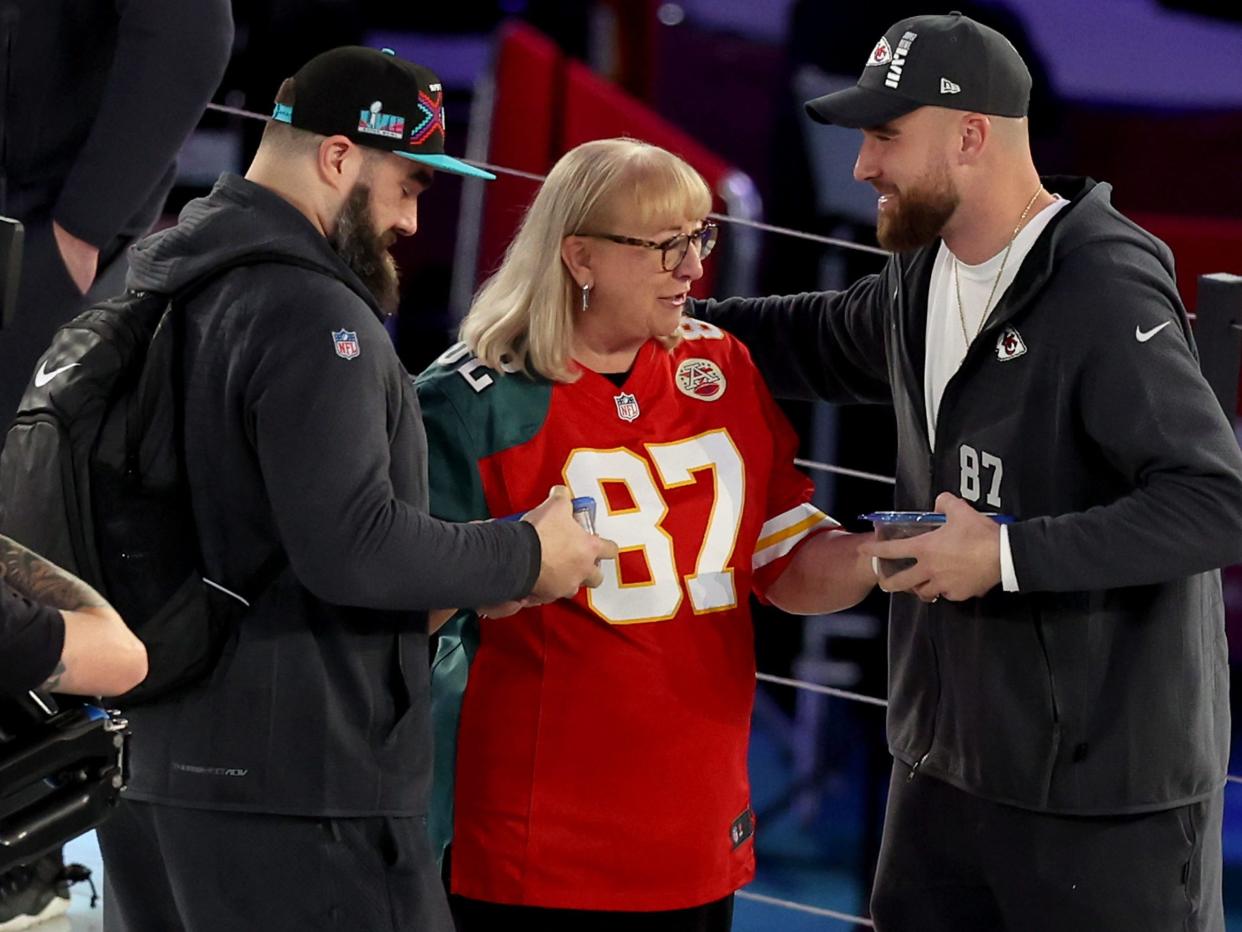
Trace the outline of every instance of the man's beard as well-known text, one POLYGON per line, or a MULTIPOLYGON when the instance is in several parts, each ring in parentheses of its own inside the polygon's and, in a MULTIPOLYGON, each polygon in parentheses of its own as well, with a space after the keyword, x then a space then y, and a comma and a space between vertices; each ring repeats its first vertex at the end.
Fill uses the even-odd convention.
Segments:
POLYGON ((898 194, 896 206, 880 214, 877 223, 877 239, 883 247, 894 252, 906 252, 926 246, 936 240, 960 203, 959 197, 942 165, 940 170, 931 172, 913 186, 898 194))
POLYGON ((388 313, 396 312, 399 301, 399 280, 395 261, 387 250, 388 243, 376 229, 370 206, 371 189, 367 185, 359 183, 354 185, 339 213, 333 234, 329 238, 329 242, 340 257, 375 297, 381 308, 388 313))

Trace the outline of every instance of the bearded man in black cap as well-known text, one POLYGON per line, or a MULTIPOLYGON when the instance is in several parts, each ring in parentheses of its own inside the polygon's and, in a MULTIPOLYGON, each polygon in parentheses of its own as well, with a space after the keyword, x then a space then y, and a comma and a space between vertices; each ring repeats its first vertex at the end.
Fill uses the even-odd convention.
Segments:
POLYGON ((382 323, 396 303, 396 272, 386 247, 417 229, 417 199, 436 171, 491 176, 444 154, 443 91, 434 73, 387 53, 353 47, 324 52, 287 81, 247 177, 224 175, 209 195, 186 206, 177 226, 141 241, 131 253, 130 288, 171 294, 206 281, 178 307, 184 332, 184 439, 187 474, 205 578, 246 605, 220 660, 205 682, 128 711, 134 737, 127 797, 100 835, 105 864, 106 930, 381 929, 450 930, 451 922, 425 829, 430 763, 427 609, 559 598, 600 580, 596 561, 616 549, 578 527, 563 486, 521 521, 452 525, 428 516, 426 442, 416 396, 382 323))
POLYGON ((878 190, 878 239, 894 253, 882 271, 841 292, 699 303, 694 312, 742 337, 777 396, 894 404, 899 426, 896 507, 944 512, 945 526, 919 537, 868 545, 874 557, 918 561, 880 582, 890 592, 888 741, 895 760, 871 911, 881 932, 1221 930, 1221 818, 1229 735, 1228 676, 1219 567, 1242 559, 1242 457, 1228 421, 1202 376, 1168 248, 1111 207, 1109 186, 1086 179, 1039 178, 1028 145, 1029 72, 1002 35, 956 13, 908 18, 894 25, 873 48, 857 86, 808 102, 813 118, 863 131, 854 177, 878 190), (1004 525, 981 512, 1012 515, 1004 525))

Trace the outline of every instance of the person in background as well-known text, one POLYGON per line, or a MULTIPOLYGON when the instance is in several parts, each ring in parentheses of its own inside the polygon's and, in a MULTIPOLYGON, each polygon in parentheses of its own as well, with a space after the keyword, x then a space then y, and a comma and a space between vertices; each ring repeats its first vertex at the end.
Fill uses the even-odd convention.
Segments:
MULTIPOLYGON (((0 432, 6 429, 55 330, 97 298, 109 297, 123 288, 126 249, 156 221, 175 178, 175 156, 199 120, 226 67, 232 47, 233 27, 230 0, 118 0, 82 3, 75 0, 0 0, 0 215, 21 221, 25 229, 15 306, 0 330, 0 432)), ((68 902, 62 855, 48 854, 33 871, 0 883, 16 889, 0 906, 0 932, 32 919, 18 903, 29 894, 35 902, 50 897, 58 908, 68 902)), ((0 281, 0 292, 13 284, 0 281)))
POLYGON ((0 0, 0 45, 5 66, 0 69, 0 215, 20 220, 26 228, 16 311, 0 332, 0 431, 9 424, 38 361, 56 329, 95 299, 118 293, 123 287, 126 249, 155 223, 176 177, 176 155, 199 120, 225 69, 232 48, 233 24, 229 0, 123 0, 83 3, 72 0, 0 0))
MULTIPOLYGON (((6 536, 0 534, 0 703, 32 690, 90 696, 115 695, 135 687, 147 675, 147 651, 105 599, 84 582, 6 536)), ((0 874, 0 929, 16 929, 66 913, 69 906, 69 883, 89 877, 89 871, 79 865, 65 865, 59 852, 0 874)))
POLYGON ((89 696, 114 696, 133 688, 146 676, 146 650, 107 601, 88 584, 5 536, 0 534, 0 695, 14 697, 32 689, 89 696))

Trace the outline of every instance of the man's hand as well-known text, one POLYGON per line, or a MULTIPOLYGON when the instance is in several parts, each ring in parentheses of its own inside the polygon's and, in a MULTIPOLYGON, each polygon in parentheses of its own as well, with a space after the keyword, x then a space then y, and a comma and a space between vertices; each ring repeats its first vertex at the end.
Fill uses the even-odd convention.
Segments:
POLYGON ((912 558, 918 561, 915 566, 880 579, 880 588, 890 592, 910 591, 926 602, 933 602, 940 597, 956 601, 982 596, 1001 581, 1000 556, 1000 526, 990 518, 978 512, 962 499, 946 492, 936 497, 935 508, 946 515, 946 524, 936 530, 916 537, 865 544, 860 550, 866 555, 886 559, 912 558))
POLYGON ((80 292, 85 295, 93 283, 97 273, 99 250, 90 244, 72 235, 54 221, 52 225, 54 237, 66 269, 80 292))
POLYGON ((571 496, 567 487, 553 486, 546 501, 521 518, 535 527, 540 539, 542 550, 542 564, 538 580, 528 598, 540 602, 571 597, 583 586, 596 587, 602 582, 603 576, 598 564, 601 559, 615 559, 618 551, 615 543, 587 533, 573 518, 571 496))
POLYGON ((506 618, 528 608, 544 604, 541 600, 533 596, 529 596, 523 600, 510 601, 488 606, 482 606, 475 610, 481 619, 499 619, 506 618))

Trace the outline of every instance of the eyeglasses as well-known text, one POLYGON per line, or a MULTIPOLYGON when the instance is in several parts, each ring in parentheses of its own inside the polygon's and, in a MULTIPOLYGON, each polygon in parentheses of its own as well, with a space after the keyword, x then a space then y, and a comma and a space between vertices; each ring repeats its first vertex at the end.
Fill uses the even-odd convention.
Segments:
POLYGON ((579 233, 575 235, 608 240, 621 244, 661 250, 661 264, 664 271, 672 271, 681 265, 692 244, 696 249, 699 260, 706 259, 714 249, 718 236, 718 228, 716 224, 708 222, 694 232, 679 234, 659 243, 649 240, 609 233, 579 233))

